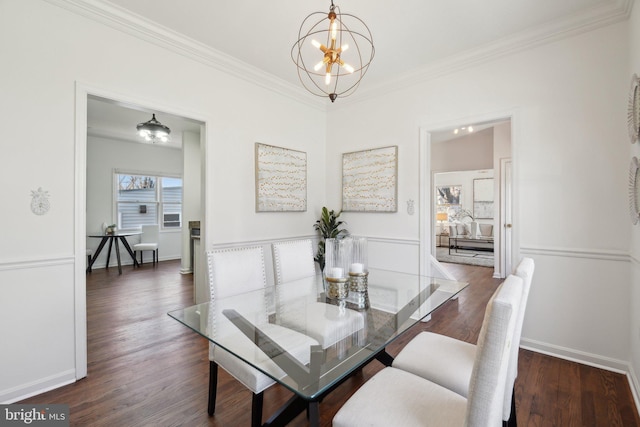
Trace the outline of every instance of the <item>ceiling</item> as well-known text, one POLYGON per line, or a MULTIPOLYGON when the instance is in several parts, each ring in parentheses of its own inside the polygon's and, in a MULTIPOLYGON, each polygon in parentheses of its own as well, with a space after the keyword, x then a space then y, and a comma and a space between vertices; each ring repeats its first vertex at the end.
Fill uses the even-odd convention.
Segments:
POLYGON ((154 144, 159 147, 176 148, 180 149, 182 145, 182 132, 188 131, 200 134, 200 123, 196 121, 147 108, 131 105, 127 105, 98 97, 90 96, 88 100, 88 112, 87 117, 88 135, 129 142, 147 143, 142 138, 138 136, 136 128, 137 124, 145 122, 152 118, 152 113, 156 113, 156 119, 164 125, 168 126, 171 130, 169 143, 163 144, 154 144))
MULTIPOLYGON (((395 2, 363 0, 334 0, 343 13, 353 14, 363 20, 370 28, 376 49, 376 54, 366 77, 368 83, 375 84, 396 74, 415 69, 453 55, 472 50, 535 28, 574 19, 577 15, 596 12, 603 7, 619 4, 618 0, 403 0, 395 2)), ((299 28, 304 18, 312 12, 329 12, 330 0, 315 1, 284 0, 277 2, 249 0, 190 0, 186 1, 164 0, 111 0, 112 3, 144 19, 152 21, 291 83, 299 85, 296 68, 291 59, 291 47, 298 38, 299 28)))
MULTIPOLYGON (((355 15, 369 25, 377 52, 368 72, 358 90, 374 86, 458 56, 485 52, 488 46, 496 46, 516 40, 544 39, 588 24, 627 7, 629 0, 401 0, 397 2, 374 2, 370 0, 334 0, 341 12, 355 15)), ((139 23, 149 24, 161 31, 184 37, 215 52, 221 52, 289 84, 300 86, 295 65, 291 59, 291 48, 298 37, 298 30, 304 18, 312 12, 328 12, 330 0, 316 1, 285 0, 278 2, 247 0, 190 0, 184 1, 164 0, 93 0, 100 7, 111 8, 139 23)), ((89 125, 95 133, 104 132, 105 128, 135 129, 135 125, 150 118, 150 110, 138 109, 117 111, 121 106, 95 100, 90 102, 89 125)), ((157 119, 171 128, 175 138, 182 129, 200 125, 159 114, 157 119)))

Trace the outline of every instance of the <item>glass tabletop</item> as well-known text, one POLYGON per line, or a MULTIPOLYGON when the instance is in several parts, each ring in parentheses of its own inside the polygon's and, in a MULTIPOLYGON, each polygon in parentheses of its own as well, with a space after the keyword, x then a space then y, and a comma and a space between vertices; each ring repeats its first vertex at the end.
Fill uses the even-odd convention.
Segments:
POLYGON ((101 233, 96 233, 88 234, 88 237, 95 238, 116 237, 125 237, 137 235, 141 235, 143 233, 140 231, 117 231, 114 233, 109 234, 101 233))
POLYGON ((463 290, 469 284, 444 279, 382 270, 370 269, 367 278, 367 292, 350 291, 346 299, 340 300, 327 298, 325 279, 319 275, 205 303, 170 312, 170 316, 225 350, 269 376, 303 398, 310 400, 316 399, 351 373, 384 351, 385 347, 405 331, 463 290))

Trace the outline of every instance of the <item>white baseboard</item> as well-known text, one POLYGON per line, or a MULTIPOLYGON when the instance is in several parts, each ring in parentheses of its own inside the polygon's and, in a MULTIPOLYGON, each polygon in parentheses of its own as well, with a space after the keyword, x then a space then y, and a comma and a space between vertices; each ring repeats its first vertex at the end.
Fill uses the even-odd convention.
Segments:
MULTIPOLYGON (((129 266, 133 265, 133 260, 127 255, 125 259, 125 257, 121 258, 121 266, 129 266)), ((178 255, 179 256, 172 256, 158 257, 158 262, 163 261, 175 260, 179 260, 182 258, 178 255)), ((92 267, 93 270, 98 269, 102 269, 106 267, 106 262, 99 262, 97 261, 92 267)), ((113 261, 114 257, 111 257, 109 268, 117 268, 117 261, 113 261)), ((145 257, 144 264, 152 264, 152 259, 149 255, 149 259, 145 257)))
POLYGON ((0 403, 5 404, 15 403, 30 397, 76 382, 75 374, 75 370, 71 369, 30 383, 24 384, 5 390, 0 390, 0 403))
POLYGON ((630 370, 629 362, 621 360, 605 357, 595 354, 545 343, 533 340, 522 338, 520 347, 524 349, 575 362, 594 367, 622 374, 628 374, 630 370))
POLYGON ((630 366, 629 373, 628 371, 627 376, 632 394, 636 406, 636 410, 640 413, 640 400, 639 398, 640 384, 634 369, 633 370, 633 366, 630 366))

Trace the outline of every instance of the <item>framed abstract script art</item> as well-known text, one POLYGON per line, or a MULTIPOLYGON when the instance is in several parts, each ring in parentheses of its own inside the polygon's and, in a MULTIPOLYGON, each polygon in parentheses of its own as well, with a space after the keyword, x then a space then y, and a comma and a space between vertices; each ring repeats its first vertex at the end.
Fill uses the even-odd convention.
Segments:
POLYGON ((342 211, 361 212, 397 212, 397 146, 386 147, 343 154, 342 183, 342 211))
POLYGON ((256 196, 256 212, 307 211, 307 168, 306 153, 285 148, 255 143, 255 172, 256 182, 255 186, 256 196))
POLYGON ((494 219, 494 182, 493 178, 484 178, 482 179, 473 179, 473 212, 476 219, 494 219))

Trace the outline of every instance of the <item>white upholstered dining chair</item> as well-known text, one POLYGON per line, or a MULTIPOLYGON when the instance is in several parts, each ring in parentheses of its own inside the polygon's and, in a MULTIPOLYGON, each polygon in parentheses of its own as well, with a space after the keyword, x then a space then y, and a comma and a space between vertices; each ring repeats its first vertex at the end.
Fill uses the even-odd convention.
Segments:
MULTIPOLYGON (((247 305, 247 297, 251 302, 251 320, 276 343, 285 348, 302 364, 309 364, 311 347, 319 343, 307 336, 281 326, 269 323, 268 319, 267 296, 264 290, 267 284, 266 279, 263 249, 259 246, 216 250, 207 252, 211 298, 209 313, 211 327, 216 328, 216 334, 234 334, 230 337, 237 345, 235 352, 246 360, 257 361, 261 369, 278 378, 284 377, 285 373, 245 335, 227 322, 223 321, 222 307, 217 304, 219 298, 232 298, 236 296, 243 301, 241 305, 247 305)), ((261 426, 262 419, 263 391, 276 382, 271 378, 220 347, 209 343, 210 375, 208 411, 211 416, 215 411, 218 365, 253 392, 251 426, 261 426)))
POLYGON ((142 229, 141 239, 140 243, 134 244, 132 248, 134 252, 134 257, 137 252, 140 252, 140 264, 144 263, 143 262, 143 251, 152 251, 153 263, 154 265, 158 259, 159 233, 159 227, 156 223, 155 225, 142 225, 141 229, 142 229))
POLYGON ((282 305, 287 304, 289 310, 280 310, 279 323, 285 326, 302 332, 316 339, 324 349, 329 347, 347 337, 352 336, 363 330, 365 321, 363 315, 356 311, 317 301, 300 301, 299 298, 315 297, 315 294, 304 291, 302 287, 316 286, 315 278, 316 274, 312 240, 308 239, 295 240, 273 243, 272 246, 276 285, 277 302, 282 305), (295 282, 295 286, 300 286, 301 293, 292 292, 289 287, 285 293, 277 286, 288 282, 295 282))
POLYGON ((522 293, 523 280, 516 276, 509 276, 488 302, 478 341, 467 397, 419 376, 393 367, 388 367, 377 373, 349 398, 333 419, 333 427, 385 426, 422 427, 460 426, 471 427, 498 426, 502 420, 503 397, 514 330, 522 293))
MULTIPOLYGON (((469 383, 477 350, 476 345, 446 336, 430 332, 421 332, 405 346, 395 358, 393 362, 393 367, 412 373, 434 382, 467 398, 469 391, 469 383)), ((523 280, 523 289, 513 337, 505 388, 503 411, 503 424, 510 426, 517 425, 514 394, 514 386, 518 371, 518 359, 521 334, 528 297, 535 265, 533 259, 524 257, 518 265, 514 274, 523 280)))

